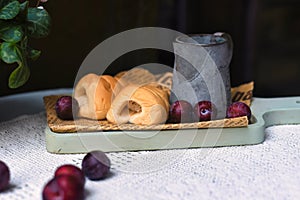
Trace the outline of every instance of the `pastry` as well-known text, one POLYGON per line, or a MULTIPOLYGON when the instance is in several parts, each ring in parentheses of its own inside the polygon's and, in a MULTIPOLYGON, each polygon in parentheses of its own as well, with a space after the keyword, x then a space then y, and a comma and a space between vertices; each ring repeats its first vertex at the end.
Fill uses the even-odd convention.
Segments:
POLYGON ((110 109, 111 103, 116 93, 118 93, 119 87, 117 87, 117 81, 114 77, 107 75, 101 75, 99 76, 95 74, 90 73, 81 78, 75 87, 74 92, 74 98, 78 101, 79 105, 79 116, 91 119, 101 120, 106 118, 107 111, 110 109))
POLYGON ((109 122, 116 124, 122 124, 130 122, 134 124, 149 125, 164 123, 167 119, 169 110, 169 97, 168 93, 164 90, 157 84, 149 84, 140 86, 136 85, 129 85, 122 89, 120 93, 114 99, 108 112, 106 117, 109 122))
POLYGON ((152 73, 145 69, 141 68, 134 68, 128 71, 122 71, 115 75, 114 77, 124 85, 132 84, 139 85, 147 84, 156 81, 156 77, 152 73))
POLYGON ((170 89, 171 89, 172 85, 172 83, 173 73, 171 72, 165 72, 167 73, 157 75, 156 80, 157 80, 156 82, 170 89))

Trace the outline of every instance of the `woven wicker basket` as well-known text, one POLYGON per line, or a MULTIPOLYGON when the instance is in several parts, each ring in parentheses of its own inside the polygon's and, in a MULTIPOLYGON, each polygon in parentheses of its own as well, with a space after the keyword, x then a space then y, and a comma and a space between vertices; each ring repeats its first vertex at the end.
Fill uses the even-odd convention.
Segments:
POLYGON ((55 109, 55 104, 57 100, 60 96, 54 95, 50 96, 44 96, 44 102, 45 106, 47 115, 47 121, 50 129, 54 132, 62 133, 81 132, 105 131, 124 130, 156 130, 179 129, 188 129, 211 128, 218 128, 239 127, 243 127, 248 125, 247 117, 243 117, 226 119, 207 121, 203 122, 191 123, 171 124, 145 125, 125 124, 119 125, 113 124, 105 120, 93 120, 89 119, 81 118, 74 120, 62 120, 57 117, 55 109))

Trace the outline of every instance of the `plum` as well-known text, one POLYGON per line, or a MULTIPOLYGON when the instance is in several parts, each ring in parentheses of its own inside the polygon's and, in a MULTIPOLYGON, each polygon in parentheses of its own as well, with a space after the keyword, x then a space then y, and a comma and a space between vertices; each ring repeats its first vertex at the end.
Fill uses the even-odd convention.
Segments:
POLYGON ((85 177, 81 169, 74 165, 68 164, 66 164, 61 166, 56 169, 55 174, 54 176, 56 177, 62 175, 68 175, 73 176, 78 179, 78 180, 84 187, 85 181, 85 177))
POLYGON ((233 102, 227 109, 226 113, 226 117, 229 118, 233 118, 238 117, 247 116, 248 120, 250 120, 252 115, 250 107, 246 104, 242 102, 233 102))
POLYGON ((193 109, 191 104, 188 102, 184 100, 177 100, 171 105, 169 113, 169 122, 172 123, 184 123, 191 122, 193 121, 193 117, 192 113, 193 109))
POLYGON ((43 189, 42 196, 43 200, 83 200, 84 198, 84 188, 78 179, 73 176, 67 175, 58 175, 60 176, 56 176, 49 181, 44 187, 43 189))
POLYGON ((98 180, 102 179, 109 173, 110 169, 110 161, 109 159, 104 152, 100 151, 92 151, 88 153, 87 153, 83 159, 82 162, 82 170, 86 177, 90 179, 91 180, 98 180))
POLYGON ((8 187, 10 179, 10 174, 9 167, 2 161, 0 161, 0 191, 2 191, 6 189, 8 187))
POLYGON ((208 101, 199 101, 199 102, 195 104, 194 109, 194 115, 196 119, 196 121, 208 121, 215 118, 217 113, 216 107, 215 106, 212 102, 208 101))
POLYGON ((79 105, 76 99, 71 96, 61 96, 56 102, 55 106, 55 110, 57 115, 60 119, 66 120, 70 120, 74 119, 74 118, 78 113, 79 109, 79 105))

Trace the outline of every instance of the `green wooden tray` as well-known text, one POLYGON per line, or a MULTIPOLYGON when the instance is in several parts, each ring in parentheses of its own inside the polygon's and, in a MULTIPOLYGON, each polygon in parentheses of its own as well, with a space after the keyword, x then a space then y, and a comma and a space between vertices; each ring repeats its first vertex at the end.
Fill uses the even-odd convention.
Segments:
POLYGON ((263 142, 265 138, 264 128, 274 125, 291 124, 300 124, 300 97, 286 97, 282 98, 254 98, 251 107, 254 122, 247 127, 237 128, 219 128, 197 129, 164 130, 158 131, 101 131, 97 132, 57 133, 53 132, 48 128, 45 129, 46 137, 46 147, 48 152, 61 154, 66 153, 86 153, 93 150, 100 150, 106 152, 127 151, 150 150, 185 148, 214 147, 224 146, 243 145, 258 144, 263 142))

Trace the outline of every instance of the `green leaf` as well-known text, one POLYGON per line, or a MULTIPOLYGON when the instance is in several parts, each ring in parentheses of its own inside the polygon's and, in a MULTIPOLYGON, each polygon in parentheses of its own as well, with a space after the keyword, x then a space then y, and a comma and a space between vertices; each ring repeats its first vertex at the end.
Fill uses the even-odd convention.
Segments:
POLYGON ((13 1, 11 2, 6 5, 1 9, 0 10, 0 19, 8 20, 9 19, 14 19, 12 18, 16 17, 20 10, 20 3, 17 1, 13 1))
POLYGON ((1 45, 1 49, 0 56, 5 63, 11 64, 15 62, 20 63, 22 60, 22 56, 18 47, 15 43, 3 42, 1 45))
POLYGON ((28 11, 27 18, 28 24, 27 28, 30 36, 36 38, 46 37, 50 32, 50 27, 51 21, 50 17, 48 13, 45 9, 33 8, 29 8, 28 11))
POLYGON ((20 4, 20 12, 22 12, 26 11, 27 12, 29 4, 29 1, 26 1, 20 4))
POLYGON ((0 10, 2 8, 9 3, 13 1, 16 1, 14 0, 1 0, 0 3, 0 10))
POLYGON ((20 4, 20 9, 18 17, 19 18, 23 21, 24 20, 27 18, 28 10, 29 2, 27 1, 24 2, 20 4))
POLYGON ((1 28, 0 26, 0 38, 7 42, 15 43, 20 42, 24 34, 21 26, 17 25, 13 25, 7 24, 8 25, 1 28))
POLYGON ((35 60, 41 55, 41 51, 30 48, 28 50, 28 57, 33 60, 35 60))
POLYGON ((28 80, 30 76, 30 71, 28 67, 25 63, 20 63, 18 67, 11 73, 9 77, 9 81, 8 86, 11 88, 17 88, 25 84, 28 80))
MULTIPOLYGON (((30 71, 26 61, 25 54, 24 50, 16 44, 15 43, 3 42, 0 47, 0 56, 4 62, 8 63, 9 64, 16 63, 14 62, 18 63, 18 67, 10 74, 9 79, 8 86, 11 88, 17 88, 25 84, 28 80, 30 75, 30 71)), ((23 41, 22 39, 21 44, 23 41)))

